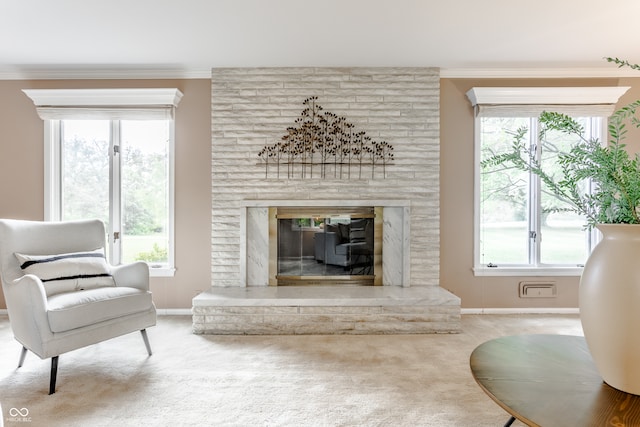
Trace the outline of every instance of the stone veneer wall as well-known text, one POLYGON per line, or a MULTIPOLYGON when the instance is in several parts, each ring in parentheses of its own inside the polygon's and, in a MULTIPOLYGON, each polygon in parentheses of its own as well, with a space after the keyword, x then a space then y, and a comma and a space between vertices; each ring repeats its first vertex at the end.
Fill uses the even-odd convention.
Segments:
POLYGON ((240 286, 241 210, 243 200, 300 200, 300 206, 306 206, 305 200, 346 199, 369 200, 410 200, 410 286, 439 286, 439 68, 214 68, 212 72, 212 286, 240 286), (265 145, 277 142, 300 115, 303 99, 316 95, 319 103, 325 110, 344 116, 358 131, 363 130, 374 140, 387 142, 394 146, 394 164, 387 167, 386 179, 377 173, 374 179, 291 179, 271 173, 265 179, 265 166, 259 161, 258 153, 265 145))

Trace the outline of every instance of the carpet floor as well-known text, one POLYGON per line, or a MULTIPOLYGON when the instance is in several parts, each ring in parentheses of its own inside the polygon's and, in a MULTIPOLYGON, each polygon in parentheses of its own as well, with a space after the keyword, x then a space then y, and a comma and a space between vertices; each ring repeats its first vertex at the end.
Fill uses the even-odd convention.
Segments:
POLYGON ((140 333, 135 333, 61 355, 59 361, 57 393, 48 396, 50 360, 42 360, 29 352, 22 368, 16 369, 21 347, 13 338, 7 316, 0 315, 0 404, 5 427, 66 426, 332 426, 503 426, 509 417, 499 406, 483 393, 470 374, 469 357, 474 348, 483 342, 500 336, 531 333, 583 334, 578 315, 462 315, 462 333, 450 335, 248 336, 192 335, 190 316, 159 316, 157 326, 147 330, 154 354, 148 357, 140 333))

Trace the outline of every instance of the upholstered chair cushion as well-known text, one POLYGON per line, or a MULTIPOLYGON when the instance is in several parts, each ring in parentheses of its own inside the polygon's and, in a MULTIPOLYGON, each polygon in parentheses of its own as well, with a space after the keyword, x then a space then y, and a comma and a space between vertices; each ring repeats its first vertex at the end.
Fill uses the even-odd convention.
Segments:
POLYGON ((121 318, 131 314, 148 311, 153 308, 151 292, 131 287, 102 287, 104 288, 90 289, 81 291, 56 294, 48 298, 48 306, 47 315, 52 332, 63 332, 113 319, 121 318))

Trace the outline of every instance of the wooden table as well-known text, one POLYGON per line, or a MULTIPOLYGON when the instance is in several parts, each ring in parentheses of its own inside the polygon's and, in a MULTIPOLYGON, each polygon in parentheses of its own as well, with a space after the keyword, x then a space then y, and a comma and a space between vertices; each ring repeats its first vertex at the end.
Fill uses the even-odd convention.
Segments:
POLYGON ((506 427, 517 419, 530 426, 554 427, 559 426, 567 427, 610 426, 619 427, 640 426, 640 396, 624 393, 605 384, 596 370, 583 337, 560 335, 522 335, 498 338, 484 343, 476 348, 470 356, 470 366, 474 379, 489 396, 512 416, 506 427))

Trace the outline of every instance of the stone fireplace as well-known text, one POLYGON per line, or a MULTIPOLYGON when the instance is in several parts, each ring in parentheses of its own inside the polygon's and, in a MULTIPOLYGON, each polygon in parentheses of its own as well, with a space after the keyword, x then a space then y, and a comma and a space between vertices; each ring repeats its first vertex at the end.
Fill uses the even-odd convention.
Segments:
POLYGON ((212 70, 212 171, 211 290, 194 299, 194 332, 199 333, 302 333, 453 332, 458 331, 460 300, 439 287, 439 70, 434 68, 222 68, 212 70), (373 207, 380 212, 380 260, 376 286, 274 286, 270 271, 270 212, 275 208, 330 208, 342 209, 352 207, 373 207), (384 172, 340 177, 314 175, 306 177, 266 174, 258 155, 262 147, 279 140, 299 115, 302 101, 313 95, 326 109, 348 118, 359 129, 394 146, 394 159, 384 172))

